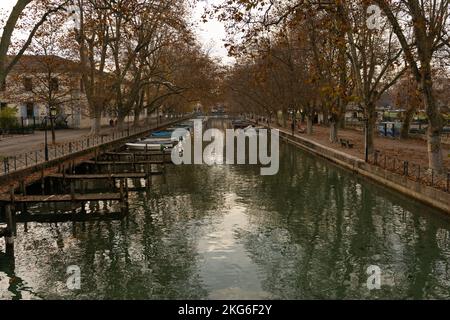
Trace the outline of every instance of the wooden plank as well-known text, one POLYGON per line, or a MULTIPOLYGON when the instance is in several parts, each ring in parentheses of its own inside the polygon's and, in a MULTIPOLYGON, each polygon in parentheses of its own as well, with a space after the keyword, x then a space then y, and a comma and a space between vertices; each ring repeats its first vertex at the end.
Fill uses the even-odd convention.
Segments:
MULTIPOLYGON (((93 201, 116 200, 120 200, 120 194, 116 193, 97 193, 95 194, 78 194, 70 195, 72 194, 52 195, 26 195, 28 196, 19 195, 15 196, 14 203, 34 203, 67 202, 82 202, 93 201)), ((11 202, 11 196, 2 194, 0 197, 0 202, 11 202)))
POLYGON ((118 156, 133 156, 133 153, 127 152, 106 152, 102 154, 105 154, 103 155, 118 156))
POLYGON ((94 165, 126 165, 153 164, 158 164, 171 163, 171 160, 164 160, 166 161, 158 160, 153 160, 133 161, 98 161, 96 162, 92 160, 87 160, 89 161, 84 161, 84 163, 94 165))
POLYGON ((18 223, 26 223, 30 222, 45 223, 70 222, 100 221, 121 220, 126 217, 126 214, 119 212, 112 213, 75 213, 77 214, 69 213, 63 213, 41 214, 17 215, 16 218, 18 223))
POLYGON ((169 155, 173 152, 172 151, 168 151, 164 153, 156 151, 156 152, 149 151, 147 152, 105 152, 104 155, 117 156, 134 156, 132 155, 141 156, 158 156, 169 155))
POLYGON ((101 174, 75 174, 71 175, 55 174, 51 174, 47 177, 62 179, 75 180, 86 180, 107 179, 117 179, 126 178, 135 179, 146 178, 148 174, 144 173, 138 173, 128 172, 130 173, 123 172, 123 173, 101 174))

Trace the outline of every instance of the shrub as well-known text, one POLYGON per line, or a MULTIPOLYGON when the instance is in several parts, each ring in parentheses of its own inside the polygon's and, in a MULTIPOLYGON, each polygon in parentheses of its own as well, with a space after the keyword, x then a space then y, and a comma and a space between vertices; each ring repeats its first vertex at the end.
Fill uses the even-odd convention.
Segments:
POLYGON ((0 110, 0 130, 11 129, 9 128, 17 127, 18 125, 18 121, 16 116, 17 112, 17 108, 7 107, 0 110))

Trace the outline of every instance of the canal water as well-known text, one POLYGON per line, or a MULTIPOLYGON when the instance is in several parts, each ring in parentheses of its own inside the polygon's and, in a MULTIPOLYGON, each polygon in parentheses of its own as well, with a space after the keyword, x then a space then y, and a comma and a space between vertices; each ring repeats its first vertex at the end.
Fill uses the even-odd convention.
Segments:
POLYGON ((260 166, 194 165, 168 166, 166 176, 153 177, 152 190, 132 193, 130 197, 130 214, 127 220, 78 223, 38 224, 18 225, 15 260, 0 255, 0 299, 343 299, 398 299, 433 299, 450 298, 450 220, 438 212, 375 185, 333 165, 286 144, 280 144, 280 172, 274 176, 260 176, 260 166), (66 283, 68 266, 78 266, 81 273, 81 290, 69 290, 66 283), (367 285, 370 266, 380 271, 381 288, 370 290, 367 285))

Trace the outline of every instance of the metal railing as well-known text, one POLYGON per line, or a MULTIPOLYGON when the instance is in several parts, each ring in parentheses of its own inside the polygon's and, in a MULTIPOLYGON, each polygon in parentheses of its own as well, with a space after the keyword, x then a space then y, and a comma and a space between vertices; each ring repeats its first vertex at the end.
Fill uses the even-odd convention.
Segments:
MULTIPOLYGON (((48 161, 56 160, 68 156, 75 154, 82 151, 126 138, 132 136, 137 135, 162 126, 167 125, 186 118, 186 116, 179 115, 175 117, 163 118, 160 123, 155 119, 152 123, 139 127, 129 127, 126 129, 120 131, 114 130, 107 134, 99 135, 93 135, 85 136, 80 139, 67 141, 53 145, 48 145, 48 161)), ((17 171, 21 170, 47 162, 45 158, 45 147, 43 147, 30 151, 1 158, 0 159, 0 176, 4 176, 17 171)))
POLYGON ((422 165, 401 159, 397 157, 385 154, 377 150, 370 159, 371 164, 375 165, 384 169, 401 175, 425 185, 450 193, 450 172, 446 172, 442 173, 422 165))

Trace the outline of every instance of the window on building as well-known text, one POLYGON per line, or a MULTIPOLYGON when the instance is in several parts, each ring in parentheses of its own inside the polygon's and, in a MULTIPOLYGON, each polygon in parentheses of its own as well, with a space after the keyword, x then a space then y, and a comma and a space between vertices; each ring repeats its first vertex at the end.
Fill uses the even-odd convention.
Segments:
POLYGON ((26 104, 26 114, 27 118, 33 118, 34 116, 34 104, 30 102, 26 104))
POLYGON ((50 84, 50 89, 53 91, 58 91, 59 89, 59 79, 57 78, 52 78, 50 84))
POLYGON ((24 89, 27 91, 32 91, 33 89, 33 85, 32 78, 24 78, 24 89))

